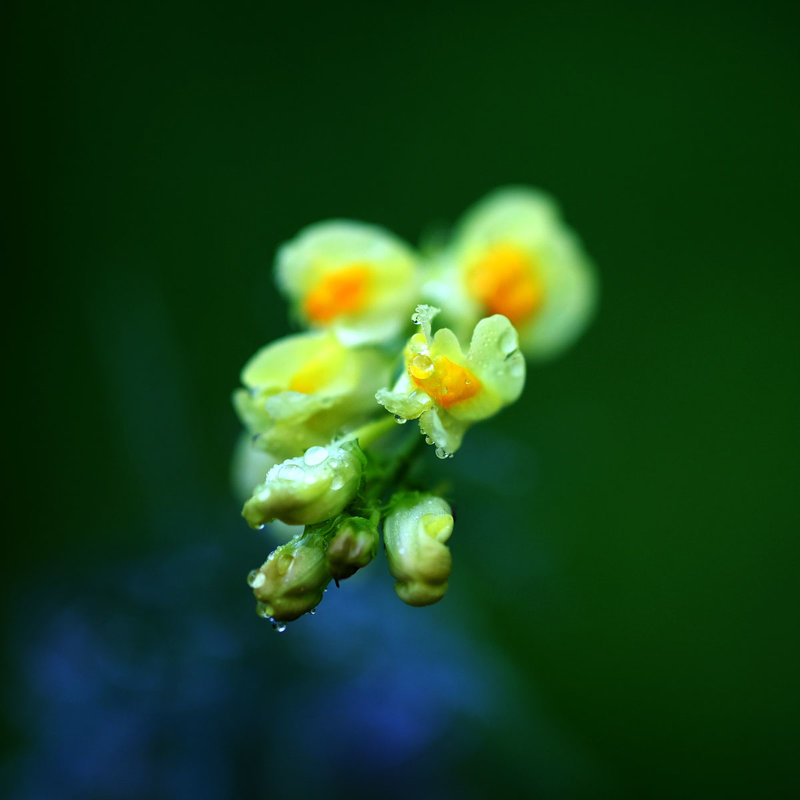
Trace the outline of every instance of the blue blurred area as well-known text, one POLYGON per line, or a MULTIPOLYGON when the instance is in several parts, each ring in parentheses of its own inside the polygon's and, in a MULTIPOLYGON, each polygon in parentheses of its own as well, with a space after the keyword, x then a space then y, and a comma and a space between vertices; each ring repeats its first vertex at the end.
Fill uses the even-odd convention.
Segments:
POLYGON ((289 626, 283 635, 272 630, 232 588, 244 548, 222 548, 196 527, 206 541, 135 563, 109 564, 102 574, 60 573, 57 566, 43 567, 40 578, 48 583, 47 597, 33 592, 15 599, 26 610, 26 622, 14 625, 16 690, 11 701, 11 715, 28 745, 5 768, 13 798, 224 798, 248 794, 282 796, 320 792, 332 797, 365 796, 407 797, 423 790, 445 797, 480 796, 486 785, 462 786, 459 775, 467 758, 480 758, 492 736, 525 736, 529 759, 541 767, 535 783, 542 787, 573 785, 584 764, 539 708, 519 704, 521 676, 480 631, 468 631, 441 612, 421 614, 401 609, 386 581, 357 579, 330 590, 318 614, 289 626))

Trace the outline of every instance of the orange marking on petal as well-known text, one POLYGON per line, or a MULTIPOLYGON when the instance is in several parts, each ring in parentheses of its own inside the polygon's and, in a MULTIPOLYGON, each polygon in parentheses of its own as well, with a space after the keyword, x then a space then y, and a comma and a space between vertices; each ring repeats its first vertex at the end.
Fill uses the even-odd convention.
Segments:
POLYGON ((482 302, 489 312, 503 314, 516 326, 522 325, 538 312, 544 300, 544 288, 533 258, 523 250, 513 245, 500 243, 490 247, 470 269, 467 275, 467 287, 471 294, 482 302))
POLYGON ((429 357, 423 354, 417 354, 410 359, 407 364, 408 371, 413 383, 431 397, 437 404, 446 409, 458 403, 468 400, 477 394, 482 389, 482 383, 471 371, 443 356, 429 357))
POLYGON ((306 315, 315 322, 326 323, 342 314, 358 312, 365 306, 367 294, 373 271, 370 265, 365 263, 354 263, 325 273, 321 279, 305 298, 304 307, 306 315))

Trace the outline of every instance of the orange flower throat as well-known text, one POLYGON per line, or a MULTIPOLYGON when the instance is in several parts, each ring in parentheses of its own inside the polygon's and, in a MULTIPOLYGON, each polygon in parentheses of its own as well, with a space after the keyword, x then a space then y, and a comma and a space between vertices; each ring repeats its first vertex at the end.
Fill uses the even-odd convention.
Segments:
POLYGON ((469 370, 455 363, 443 356, 430 357, 423 354, 416 354, 407 363, 408 371, 413 383, 431 397, 437 404, 446 409, 458 403, 468 400, 479 392, 482 387, 480 380, 469 370))
POLYGON ((368 290, 372 275, 372 270, 369 264, 355 263, 327 272, 306 297, 304 303, 304 309, 308 318, 316 322, 326 323, 343 314, 352 313, 362 310, 366 303, 368 290))
POLYGON ((481 302, 489 312, 503 314, 517 327, 528 321, 540 308, 544 299, 544 290, 533 259, 521 249, 513 245, 500 243, 490 247, 470 269, 467 275, 467 285, 469 292, 481 302))

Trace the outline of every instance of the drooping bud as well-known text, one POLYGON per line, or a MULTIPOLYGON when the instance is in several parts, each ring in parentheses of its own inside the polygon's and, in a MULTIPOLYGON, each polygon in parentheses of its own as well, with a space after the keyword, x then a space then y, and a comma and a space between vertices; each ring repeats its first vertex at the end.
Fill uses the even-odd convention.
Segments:
POLYGON ((434 495, 417 493, 407 493, 393 497, 393 508, 384 524, 384 536, 389 570, 396 579, 395 590, 401 600, 410 605, 421 606, 432 604, 441 599, 446 592, 452 563, 450 551, 445 543, 453 531, 453 518, 449 504, 441 498, 434 495))
POLYGON ((358 489, 365 460, 363 453, 353 440, 342 443, 332 443, 324 447, 316 446, 308 449, 303 456, 286 460, 270 469, 263 484, 256 489, 243 508, 242 514, 250 526, 257 529, 276 518, 288 524, 314 524, 330 518, 341 512, 353 498, 358 489))
POLYGON ((293 620, 316 607, 322 599, 325 588, 332 578, 326 555, 326 543, 324 537, 317 533, 304 533, 274 550, 260 568, 251 572, 247 580, 258 602, 257 609, 262 616, 285 622, 293 620))
POLYGON ((336 581, 343 580, 351 576, 359 569, 365 566, 373 559, 377 552, 379 541, 379 535, 375 526, 367 519, 360 517, 351 517, 344 520, 328 546, 327 553, 331 574, 336 581))

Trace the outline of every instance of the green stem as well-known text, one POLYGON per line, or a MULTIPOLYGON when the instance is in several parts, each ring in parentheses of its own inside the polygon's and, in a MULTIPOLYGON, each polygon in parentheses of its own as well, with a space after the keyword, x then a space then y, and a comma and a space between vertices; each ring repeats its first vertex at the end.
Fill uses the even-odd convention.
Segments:
POLYGON ((353 439, 357 439, 359 445, 362 449, 366 449, 377 439, 396 427, 396 422, 393 416, 387 415, 386 417, 366 424, 352 433, 348 438, 353 439))

